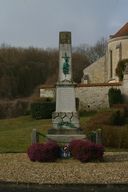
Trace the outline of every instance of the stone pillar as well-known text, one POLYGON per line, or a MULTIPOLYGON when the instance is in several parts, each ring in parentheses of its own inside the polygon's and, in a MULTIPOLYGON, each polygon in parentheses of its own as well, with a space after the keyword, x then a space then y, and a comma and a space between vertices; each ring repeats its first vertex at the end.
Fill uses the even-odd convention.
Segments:
POLYGON ((86 136, 84 135, 79 135, 82 133, 80 129, 79 118, 78 114, 76 110, 75 92, 75 88, 76 84, 73 82, 72 77, 72 57, 71 36, 71 32, 60 32, 59 35, 59 70, 58 81, 56 84, 56 111, 52 114, 52 118, 53 128, 48 131, 48 137, 53 139, 53 138, 58 140, 59 139, 65 141, 71 140, 71 138, 83 138, 86 136))
POLYGON ((75 83, 73 83, 72 78, 72 64, 71 37, 71 32, 60 32, 59 35, 59 74, 58 81, 56 85, 56 110, 53 114, 52 118, 53 122, 53 127, 56 128, 80 128, 78 115, 76 111, 75 96, 75 83))

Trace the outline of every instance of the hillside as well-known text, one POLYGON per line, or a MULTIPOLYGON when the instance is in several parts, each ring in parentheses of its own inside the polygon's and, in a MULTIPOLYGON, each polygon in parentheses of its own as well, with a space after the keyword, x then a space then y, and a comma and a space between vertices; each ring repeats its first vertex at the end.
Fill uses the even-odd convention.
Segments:
MULTIPOLYGON (((37 87, 42 84, 53 84, 57 81, 58 71, 58 50, 54 49, 48 49, 48 50, 33 48, 32 47, 28 48, 23 48, 5 47, 1 47, 0 50, 0 100, 5 99, 14 99, 18 98, 27 97, 31 95, 35 89, 37 87)), ((73 72, 73 78, 75 82, 79 83, 83 74, 83 70, 89 63, 85 54, 80 53, 76 51, 72 54, 73 72)))

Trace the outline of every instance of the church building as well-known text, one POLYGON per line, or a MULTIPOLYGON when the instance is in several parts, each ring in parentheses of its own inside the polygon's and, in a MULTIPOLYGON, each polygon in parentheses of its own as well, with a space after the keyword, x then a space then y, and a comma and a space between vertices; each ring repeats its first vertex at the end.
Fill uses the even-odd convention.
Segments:
POLYGON ((107 46, 106 53, 103 57, 99 59, 95 62, 90 65, 83 70, 83 74, 82 83, 88 84, 89 83, 109 83, 118 82, 119 80, 116 74, 116 68, 119 61, 123 59, 127 59, 128 57, 128 23, 126 23, 122 28, 113 35, 110 35, 107 46))

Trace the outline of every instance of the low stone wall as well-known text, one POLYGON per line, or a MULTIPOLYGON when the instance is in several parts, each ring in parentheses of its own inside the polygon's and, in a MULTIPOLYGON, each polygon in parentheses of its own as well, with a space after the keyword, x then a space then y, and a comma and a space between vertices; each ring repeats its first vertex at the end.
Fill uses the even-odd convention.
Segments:
POLYGON ((40 89, 40 97, 51 97, 51 98, 55 97, 55 87, 53 86, 42 86, 40 89))
POLYGON ((80 101, 79 105, 79 109, 82 110, 88 110, 86 111, 93 110, 97 110, 107 108, 109 108, 108 96, 108 92, 111 87, 112 87, 116 88, 121 89, 121 84, 119 83, 106 83, 102 84, 91 84, 85 85, 85 84, 77 86, 76 91, 76 97, 78 97, 80 101))
MULTIPOLYGON (((118 83, 102 83, 98 84, 80 84, 75 88, 76 96, 77 97, 79 98, 79 109, 82 110, 88 110, 86 111, 93 110, 97 110, 102 109, 109 108, 108 96, 108 92, 111 87, 117 88, 123 90, 123 88, 124 84, 118 83)), ((43 97, 54 97, 55 95, 55 87, 51 86, 47 87, 42 87, 40 91, 40 96, 43 97)))

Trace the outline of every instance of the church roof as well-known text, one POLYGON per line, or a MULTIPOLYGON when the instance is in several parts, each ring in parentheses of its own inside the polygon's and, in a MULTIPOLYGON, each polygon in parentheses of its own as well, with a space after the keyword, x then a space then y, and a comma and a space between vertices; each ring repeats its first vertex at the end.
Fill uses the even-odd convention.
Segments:
POLYGON ((113 35, 110 36, 110 38, 114 38, 123 36, 127 36, 128 34, 128 23, 126 23, 122 28, 113 35))

